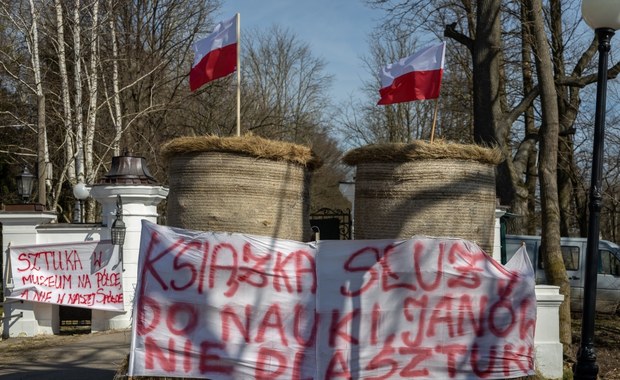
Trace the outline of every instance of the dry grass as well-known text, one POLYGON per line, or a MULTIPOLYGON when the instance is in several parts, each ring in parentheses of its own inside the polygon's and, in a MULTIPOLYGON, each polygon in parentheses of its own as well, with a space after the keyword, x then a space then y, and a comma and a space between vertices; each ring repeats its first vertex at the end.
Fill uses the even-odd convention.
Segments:
POLYGON ((187 154, 205 152, 218 152, 244 154, 253 157, 281 161, 293 162, 313 170, 317 169, 322 165, 321 161, 310 148, 305 146, 286 142, 265 139, 257 136, 249 135, 230 137, 221 137, 209 135, 207 136, 182 137, 172 140, 163 145, 161 152, 162 156, 167 159, 179 154, 187 154))
MULTIPOLYGON (((597 363, 599 367, 598 378, 601 380, 620 380, 620 315, 616 314, 606 315, 598 314, 595 322, 594 341, 594 346, 597 357, 597 363)), ((565 368, 570 369, 574 363, 579 346, 581 335, 581 314, 574 314, 572 319, 573 343, 571 347, 574 354, 565 362, 565 368)))
POLYGON ((496 165, 504 160, 500 149, 496 148, 487 148, 479 145, 461 144, 445 141, 437 141, 432 143, 420 140, 417 140, 410 143, 396 143, 374 144, 355 149, 347 152, 343 159, 346 164, 353 166, 363 162, 405 162, 418 160, 439 159, 450 159, 469 160, 496 165))

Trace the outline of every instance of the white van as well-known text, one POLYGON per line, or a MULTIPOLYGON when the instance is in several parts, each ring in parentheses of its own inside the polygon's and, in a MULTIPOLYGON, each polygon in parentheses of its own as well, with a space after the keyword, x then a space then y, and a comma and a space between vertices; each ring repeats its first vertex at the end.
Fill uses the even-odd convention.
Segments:
MULTIPOLYGON (((598 268, 596 303, 596 311, 603 313, 613 313, 617 311, 620 304, 620 246, 610 241, 600 240, 599 245, 600 260, 598 268)), ((571 311, 581 311, 583 307, 583 293, 585 277, 585 269, 587 238, 561 238, 561 249, 571 288, 571 311)), ((545 284, 546 280, 542 259, 539 253, 541 241, 541 236, 511 235, 505 235, 506 260, 510 259, 521 245, 525 243, 529 258, 536 269, 536 284, 545 284)))

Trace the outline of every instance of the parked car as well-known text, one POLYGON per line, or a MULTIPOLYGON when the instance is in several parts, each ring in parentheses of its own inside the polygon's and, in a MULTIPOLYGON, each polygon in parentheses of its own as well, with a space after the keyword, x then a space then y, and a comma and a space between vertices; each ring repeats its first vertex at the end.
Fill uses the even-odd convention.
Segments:
MULTIPOLYGON (((602 313, 616 313, 620 304, 620 246, 610 241, 600 240, 599 245, 600 260, 598 267, 596 302, 596 311, 602 313)), ((580 238, 566 237, 561 239, 561 249, 571 288, 571 310, 580 312, 583 308, 583 293, 585 277, 585 270, 587 238, 580 238)), ((542 259, 540 255, 541 236, 515 235, 506 235, 505 239, 506 255, 507 261, 511 258, 521 245, 525 244, 528 255, 533 265, 536 269, 536 283, 545 285, 546 281, 542 259)))

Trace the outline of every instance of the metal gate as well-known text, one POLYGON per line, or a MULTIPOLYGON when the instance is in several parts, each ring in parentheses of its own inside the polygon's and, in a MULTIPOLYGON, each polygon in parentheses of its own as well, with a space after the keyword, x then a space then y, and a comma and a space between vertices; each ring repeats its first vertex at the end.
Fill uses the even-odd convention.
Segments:
POLYGON ((314 229, 318 228, 321 240, 350 240, 352 227, 351 212, 349 209, 342 210, 337 209, 322 208, 310 215, 310 224, 314 229))
POLYGON ((82 331, 90 331, 92 320, 92 311, 91 309, 66 306, 59 306, 59 311, 60 333, 69 331, 74 332, 77 330, 82 331))

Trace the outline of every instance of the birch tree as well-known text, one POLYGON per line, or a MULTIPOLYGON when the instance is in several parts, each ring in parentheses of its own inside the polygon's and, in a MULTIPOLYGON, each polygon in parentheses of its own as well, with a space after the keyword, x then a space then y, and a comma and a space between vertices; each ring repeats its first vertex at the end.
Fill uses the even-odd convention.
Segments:
MULTIPOLYGON (((65 164, 60 176, 58 183, 58 187, 62 185, 65 175, 71 185, 77 184, 75 159, 74 136, 71 107, 71 102, 69 84, 69 76, 67 70, 65 42, 65 32, 64 11, 60 0, 55 0, 54 3, 56 19, 56 30, 57 34, 56 45, 61 85, 61 96, 63 116, 64 136, 64 152, 65 164)), ((52 209, 56 209, 57 203, 57 199, 55 199, 52 209)))
POLYGON ((10 76, 34 97, 36 106, 37 134, 37 152, 38 192, 38 203, 42 204, 47 208, 47 164, 49 160, 49 152, 47 142, 45 93, 43 87, 39 46, 39 31, 40 13, 34 0, 30 0, 26 3, 13 4, 1 3, 0 10, 4 19, 23 36, 28 55, 29 65, 27 65, 16 56, 3 55, 2 66, 6 74, 10 76))
POLYGON ((74 90, 74 98, 73 103, 75 119, 75 163, 77 182, 85 183, 85 171, 84 140, 83 107, 82 62, 81 24, 80 17, 81 4, 80 0, 75 0, 73 11, 73 59, 74 70, 73 74, 74 90))

